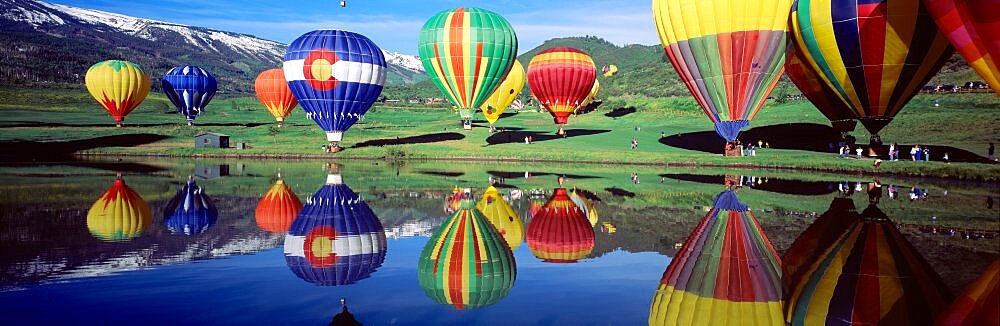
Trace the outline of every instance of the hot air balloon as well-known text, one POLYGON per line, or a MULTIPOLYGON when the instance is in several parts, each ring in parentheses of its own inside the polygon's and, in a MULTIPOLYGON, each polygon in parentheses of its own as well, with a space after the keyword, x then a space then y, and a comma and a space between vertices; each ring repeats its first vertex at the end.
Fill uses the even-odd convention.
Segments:
POLYGON ((445 214, 452 214, 457 210, 465 192, 470 192, 470 189, 460 190, 456 185, 449 196, 444 197, 444 210, 445 214))
POLYGON ((103 241, 120 241, 129 240, 140 235, 152 222, 152 216, 150 208, 140 195, 125 184, 119 176, 111 186, 91 207, 87 215, 87 226, 93 236, 103 241))
POLYGON ((827 247, 817 249, 821 255, 802 272, 803 277, 790 284, 785 311, 786 320, 793 325, 818 325, 822 324, 905 325, 930 323, 945 307, 950 299, 947 288, 931 267, 899 231, 896 225, 874 204, 870 204, 852 225, 827 247))
POLYGON ((651 305, 648 323, 652 325, 699 325, 703 324, 736 325, 783 325, 781 291, 781 263, 773 247, 756 219, 745 204, 740 203, 734 191, 726 190, 717 196, 711 209, 692 232, 670 263, 662 277, 651 305))
POLYGON ((216 223, 218 218, 218 211, 210 199, 200 186, 197 185, 193 178, 189 178, 184 186, 166 205, 164 212, 164 223, 168 229, 172 234, 197 235, 203 233, 216 223))
POLYGON ((782 259, 783 282, 785 290, 789 288, 794 284, 809 276, 808 271, 810 266, 822 258, 825 249, 831 246, 861 218, 852 199, 848 197, 838 197, 832 201, 827 211, 822 214, 803 232, 799 235, 785 253, 782 259))
POLYGON ((509 22, 499 14, 479 8, 456 8, 439 12, 428 20, 421 29, 418 46, 419 56, 430 79, 459 112, 465 129, 471 129, 471 121, 474 110, 482 105, 499 86, 515 62, 517 53, 517 37, 509 22))
POLYGON ((273 186, 264 195, 259 202, 255 211, 255 219, 259 228, 266 231, 276 233, 287 232, 298 213, 302 209, 303 205, 291 188, 283 181, 279 175, 273 186))
POLYGON ((598 221, 598 213, 592 202, 588 199, 585 195, 577 193, 576 189, 573 189, 569 196, 569 197, 578 208, 583 211, 584 216, 586 216, 591 226, 595 226, 598 221))
POLYGON ((387 66, 381 49, 367 37, 356 33, 338 30, 316 30, 302 35, 291 43, 284 57, 283 71, 289 87, 308 117, 315 121, 326 133, 330 151, 340 151, 339 143, 343 138, 343 134, 365 114, 381 94, 386 78, 387 66))
POLYGON ((590 91, 587 96, 581 104, 577 110, 585 108, 591 104, 595 100, 600 88, 600 81, 595 79, 594 83, 590 91))
POLYGON ((566 189, 562 188, 556 188, 546 204, 540 208, 528 225, 526 238, 528 246, 534 256, 546 262, 561 263, 574 263, 590 254, 595 244, 595 234, 585 215, 568 196, 566 189))
POLYGON ((506 241, 511 250, 516 250, 521 244, 524 239, 524 226, 517 212, 503 199, 498 191, 495 187, 491 186, 484 191, 481 199, 476 203, 476 207, 496 229, 499 233, 506 241))
POLYGON ((653 15, 658 32, 668 58, 695 99, 714 124, 717 135, 732 143, 757 114, 782 73, 787 40, 788 16, 793 0, 765 0, 749 2, 725 0, 688 1, 683 0, 654 0, 653 5, 653 15))
POLYGON ((520 62, 515 59, 514 63, 503 81, 491 95, 480 107, 487 120, 491 125, 491 130, 495 130, 493 124, 499 119, 501 115, 517 98, 520 94, 525 82, 525 72, 523 67, 520 62))
POLYGON ((255 91, 258 98, 268 111, 275 118, 278 123, 278 127, 282 126, 284 120, 298 103, 291 91, 286 80, 282 69, 269 69, 259 74, 255 81, 255 91))
POLYGON ((882 144, 878 134, 940 68, 952 53, 949 43, 918 1, 892 0, 862 1, 828 1, 800 0, 792 13, 792 30, 802 54, 801 59, 807 61, 850 108, 871 135, 872 147, 878 148, 882 144))
POLYGON ((528 67, 528 83, 532 94, 538 99, 540 103, 553 117, 556 124, 560 125, 558 134, 563 134, 563 127, 568 121, 568 116, 581 106, 593 88, 596 77, 596 68, 592 59, 588 54, 581 50, 569 47, 556 47, 542 51, 532 58, 528 67))
POLYGON ((1000 2, 993 0, 922 0, 927 10, 951 43, 970 65, 990 86, 996 94, 1000 97, 1000 18, 997 14, 1000 10, 1000 2))
POLYGON ((823 79, 818 71, 810 65, 808 60, 801 58, 809 54, 803 52, 794 41, 787 55, 785 71, 790 79, 803 94, 824 116, 830 120, 833 129, 841 134, 842 138, 855 129, 857 122, 857 117, 854 112, 846 102, 840 98, 835 89, 831 88, 823 79))
POLYGON ((351 284, 368 277, 383 263, 386 255, 386 239, 384 229, 380 221, 365 201, 344 183, 340 174, 329 174, 325 184, 307 200, 306 204, 298 214, 285 238, 284 251, 287 265, 296 276, 308 282, 322 286, 334 286, 351 284))
POLYGON ((117 127, 121 127, 125 116, 135 109, 145 98, 149 93, 151 85, 151 77, 137 65, 128 61, 116 60, 107 60, 95 64, 88 69, 85 78, 85 83, 89 93, 109 114, 115 121, 117 127))
POLYGON ((180 66, 171 69, 166 72, 162 80, 163 91, 180 113, 184 114, 189 126, 193 124, 196 116, 203 112, 216 93, 217 89, 217 83, 215 77, 207 71, 201 68, 194 66, 180 66))
POLYGON ((602 69, 603 76, 608 77, 615 76, 618 72, 618 68, 617 66, 612 64, 613 65, 604 65, 602 69))
POLYGON ((1000 301, 1000 258, 992 262, 986 269, 983 274, 966 287, 965 291, 937 318, 936 325, 1000 325, 1000 305, 996 304, 1000 301))
POLYGON ((419 284, 427 296, 439 303, 452 305, 456 309, 480 308, 494 304, 506 296, 513 286, 516 276, 516 266, 513 254, 503 238, 483 215, 475 207, 471 197, 466 196, 463 200, 459 209, 440 226, 427 242, 420 256, 418 267, 419 284))

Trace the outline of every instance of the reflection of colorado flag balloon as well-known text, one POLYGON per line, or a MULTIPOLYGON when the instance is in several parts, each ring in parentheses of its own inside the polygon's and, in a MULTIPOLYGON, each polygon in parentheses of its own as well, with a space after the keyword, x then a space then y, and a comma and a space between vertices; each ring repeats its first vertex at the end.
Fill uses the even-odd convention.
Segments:
POLYGON ((292 92, 309 117, 317 123, 326 133, 329 141, 341 141, 344 132, 352 126, 370 107, 380 95, 386 78, 386 63, 381 49, 365 36, 351 32, 336 30, 317 30, 305 34, 292 42, 285 54, 283 68, 285 77, 292 92))
POLYGON ((310 198, 294 220, 284 243, 284 250, 288 267, 299 277, 309 282, 323 286, 351 284, 367 277, 381 265, 386 255, 386 238, 381 223, 366 203, 346 185, 342 183, 340 175, 329 175, 326 184, 310 198))

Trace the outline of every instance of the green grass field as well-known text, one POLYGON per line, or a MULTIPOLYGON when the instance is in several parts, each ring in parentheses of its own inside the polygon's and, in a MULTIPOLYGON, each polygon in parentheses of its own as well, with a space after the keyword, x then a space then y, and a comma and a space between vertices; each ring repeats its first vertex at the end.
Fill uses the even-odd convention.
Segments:
MULTIPOLYGON (((275 126, 273 118, 252 98, 216 99, 196 121, 197 126, 187 127, 182 116, 167 113, 171 105, 161 96, 155 93, 126 118, 126 128, 115 128, 112 120, 81 90, 47 90, 19 91, 0 88, 1 105, 0 142, 23 141, 60 142, 116 135, 154 134, 166 137, 154 142, 128 147, 90 147, 78 150, 77 154, 131 154, 185 156, 251 156, 345 158, 452 158, 456 159, 560 161, 562 165, 579 162, 689 165, 693 164, 748 167, 781 167, 832 171, 871 172, 871 160, 839 160, 831 153, 773 148, 760 150, 756 157, 727 158, 720 155, 722 149, 692 150, 660 144, 661 130, 668 137, 684 133, 711 132, 711 124, 691 98, 610 98, 596 111, 570 118, 569 137, 543 140, 557 128, 547 113, 525 112, 501 119, 496 125, 501 128, 516 128, 536 135, 536 144, 524 145, 522 137, 491 136, 484 122, 471 131, 461 131, 456 114, 445 108, 398 108, 377 106, 368 113, 364 122, 356 125, 345 134, 344 151, 333 154, 322 153, 321 146, 326 143, 323 132, 297 108, 281 129, 275 126), (194 149, 192 136, 205 130, 231 135, 230 143, 247 142, 251 149, 194 149), (615 118, 607 116, 611 106, 635 107, 637 112, 615 118), (368 146, 364 144, 407 142, 407 137, 423 136, 403 145, 368 146), (639 140, 639 150, 629 150, 631 137, 639 140)), ((882 133, 883 142, 948 146, 985 156, 987 142, 996 142, 1000 131, 1000 98, 990 94, 957 94, 953 95, 920 95, 911 102, 882 133), (940 100, 941 107, 932 107, 933 100, 940 100)), ((1000 164, 917 162, 884 163, 880 173, 1000 180, 1000 164)), ((806 101, 792 101, 783 103, 769 102, 752 123, 752 128, 789 123, 810 123, 828 125, 825 118, 806 101)), ((783 134, 763 141, 780 148, 783 142, 812 135, 783 134)), ((863 145, 868 136, 860 124, 853 134, 863 145)))

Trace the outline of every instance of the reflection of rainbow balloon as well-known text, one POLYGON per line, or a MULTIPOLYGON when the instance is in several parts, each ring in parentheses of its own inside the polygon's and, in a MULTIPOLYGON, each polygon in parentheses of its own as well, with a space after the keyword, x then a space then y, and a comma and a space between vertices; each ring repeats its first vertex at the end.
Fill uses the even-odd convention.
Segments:
POLYGON ((746 205, 740 203, 734 191, 726 190, 718 195, 711 210, 700 222, 673 259, 664 274, 652 302, 649 318, 649 325, 692 325, 696 324, 765 325, 784 325, 781 310, 781 262, 758 222, 746 205))
POLYGON ((211 200, 197 184, 193 179, 188 179, 185 185, 167 204, 164 212, 165 218, 164 222, 168 229, 173 234, 195 235, 203 233, 216 223, 218 216, 218 212, 211 200))
POLYGON ((261 199, 258 204, 255 211, 255 219, 258 226, 263 230, 276 233, 287 232, 297 214, 302 209, 303 205, 292 189, 279 178, 275 183, 261 199))
POLYGON ((566 263, 572 263, 589 255, 595 244, 595 234, 584 213, 572 202, 564 188, 557 188, 544 206, 540 208, 538 212, 529 223, 526 237, 529 248, 535 256, 547 262, 566 263))
POLYGON ((368 277, 383 263, 386 253, 386 241, 384 229, 380 221, 367 204, 343 182, 340 175, 328 175, 327 182, 307 202, 293 222, 284 243, 284 251, 287 265, 296 276, 308 282, 323 286, 331 286, 351 284, 368 277))
POLYGON ((592 202, 588 199, 582 194, 578 194, 575 189, 570 193, 569 197, 577 207, 581 209, 588 220, 592 226, 596 226, 598 219, 598 213, 592 202))
POLYGON ((940 314, 937 320, 937 325, 1000 325, 1000 288, 1000 259, 996 259, 988 266, 981 276, 972 282, 965 290, 944 312, 940 314))
POLYGON ((524 238, 524 226, 517 213, 500 195, 495 187, 491 186, 483 193, 482 199, 476 204, 476 208, 482 213, 504 238, 512 250, 516 250, 521 244, 524 238))
POLYGON ((506 242, 485 217, 476 209, 471 199, 464 199, 458 210, 447 219, 430 238, 422 251, 418 265, 419 283, 427 295, 439 303, 453 305, 456 309, 477 308, 492 305, 507 295, 516 278, 516 267, 513 255, 506 242))
POLYGON ((125 184, 121 178, 116 178, 112 185, 91 207, 87 215, 87 225, 92 235, 99 239, 107 241, 115 241, 128 240, 140 235, 143 230, 151 224, 152 216, 150 208, 140 195, 125 184))
POLYGON ((928 323, 944 309, 950 297, 946 287, 931 267, 899 231, 894 223, 874 205, 870 205, 853 224, 834 241, 824 248, 816 248, 822 254, 802 272, 803 277, 789 287, 790 291, 785 309, 787 321, 795 325, 813 325, 835 323, 873 325, 877 324, 904 325, 928 323))
POLYGON ((782 259, 783 281, 784 287, 787 291, 792 284, 798 283, 803 278, 808 276, 809 267, 824 256, 823 249, 828 248, 849 230, 850 226, 857 222, 860 218, 852 199, 848 198, 835 198, 830 205, 829 209, 821 215, 803 232, 795 240, 785 253, 782 259))

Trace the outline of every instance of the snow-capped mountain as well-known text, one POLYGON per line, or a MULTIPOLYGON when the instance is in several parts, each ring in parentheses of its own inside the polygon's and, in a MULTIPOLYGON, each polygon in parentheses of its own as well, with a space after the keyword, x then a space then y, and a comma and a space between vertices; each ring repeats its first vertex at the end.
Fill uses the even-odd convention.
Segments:
MULTIPOLYGON (((0 0, 0 22, 3 32, 0 36, 0 58, 15 64, 0 70, 0 82, 74 83, 82 81, 83 74, 90 64, 110 58, 123 58, 140 64, 155 76, 175 65, 194 64, 208 68, 221 80, 220 86, 224 91, 251 92, 253 79, 259 71, 280 66, 282 57, 287 45, 249 35, 128 16, 115 13, 32 0, 0 0), (61 65, 47 63, 57 58, 61 65)), ((418 57, 384 51, 390 65, 388 83, 399 85, 423 80, 423 69, 418 57)))

